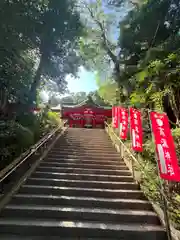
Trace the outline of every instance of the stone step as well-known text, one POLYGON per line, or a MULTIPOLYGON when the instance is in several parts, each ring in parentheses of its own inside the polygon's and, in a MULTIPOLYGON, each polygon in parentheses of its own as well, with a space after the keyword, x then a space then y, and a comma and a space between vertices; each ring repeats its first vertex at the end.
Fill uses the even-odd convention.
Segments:
MULTIPOLYGON (((3 234, 4 235, 0 235, 1 236, 1 240, 59 240, 59 238, 59 236, 54 236, 50 238, 48 237, 50 236, 45 237, 47 236, 21 236, 17 235, 3 234)), ((104 238, 85 238, 81 237, 83 238, 75 237, 71 238, 63 237, 63 238, 61 237, 60 239, 63 240, 104 240, 104 238)), ((112 238, 109 240, 118 240, 116 239, 112 238)))
POLYGON ((80 208, 74 207, 58 207, 42 205, 25 205, 27 206, 12 205, 12 204, 7 206, 1 213, 1 217, 6 218, 16 219, 17 217, 25 220, 32 219, 37 219, 35 220, 42 219, 51 220, 55 219, 61 221, 88 221, 99 222, 121 224, 129 223, 130 224, 134 223, 143 224, 159 224, 159 221, 155 213, 151 211, 124 210, 118 210, 102 208, 88 208, 78 207, 80 208))
POLYGON ((85 133, 82 130, 81 134, 79 131, 77 134, 73 133, 72 135, 70 134, 65 135, 68 137, 68 140, 72 140, 70 139, 77 140, 84 140, 88 139, 93 141, 93 139, 104 140, 102 141, 107 140, 109 139, 107 135, 103 133, 98 133, 100 134, 94 133, 96 134, 91 134, 93 133, 89 131, 85 133))
POLYGON ((106 148, 108 149, 112 149, 113 147, 113 146, 112 142, 100 142, 102 143, 96 142, 89 142, 81 141, 77 142, 76 140, 76 142, 72 141, 67 141, 69 142, 62 142, 55 146, 55 148, 64 147, 73 147, 71 148, 76 149, 78 146, 78 148, 91 149, 95 148, 102 149, 106 148))
POLYGON ((42 185, 51 186, 72 187, 76 187, 80 188, 82 187, 91 188, 110 189, 124 189, 139 190, 139 185, 132 182, 110 182, 94 181, 76 180, 62 179, 58 179, 52 178, 54 179, 46 178, 36 178, 30 177, 26 182, 26 184, 30 185, 34 185, 38 184, 39 186, 42 185))
POLYGON ((40 165, 40 166, 47 167, 61 167, 65 168, 66 167, 70 167, 76 169, 76 168, 93 169, 98 169, 102 168, 104 170, 108 169, 108 170, 110 169, 115 170, 113 169, 118 170, 128 170, 127 166, 125 165, 120 165, 116 164, 112 165, 109 164, 109 165, 98 164, 98 162, 95 164, 80 163, 74 162, 76 163, 69 162, 71 163, 65 162, 63 163, 59 161, 60 162, 55 161, 57 162, 50 162, 52 161, 46 162, 48 161, 43 161, 40 165))
MULTIPOLYGON (((86 145, 82 145, 82 143, 80 147, 79 145, 79 148, 84 150, 86 151, 88 150, 90 152, 97 151, 112 152, 116 152, 116 150, 113 146, 112 144, 108 146, 97 145, 93 145, 93 146, 88 144, 86 145)), ((73 147, 74 151, 75 149, 78 150, 74 147, 72 146, 74 145, 65 144, 62 144, 55 146, 53 149, 61 151, 65 150, 70 151, 71 151, 73 147)))
POLYGON ((105 144, 109 144, 108 143, 112 144, 111 140, 107 138, 104 139, 104 135, 103 137, 102 135, 98 137, 96 136, 88 135, 90 136, 85 137, 81 135, 76 135, 78 136, 69 136, 66 138, 61 140, 64 142, 87 142, 91 143, 98 142, 105 144))
POLYGON ((61 167, 54 167, 46 166, 48 167, 42 166, 41 165, 36 169, 42 171, 54 172, 67 173, 84 174, 98 174, 113 175, 130 176, 131 176, 131 172, 128 170, 119 170, 113 169, 115 170, 107 169, 91 169, 79 168, 61 167))
POLYGON ((42 219, 43 220, 26 220, 15 218, 17 219, 1 219, 0 224, 1 234, 17 234, 23 236, 34 236, 32 235, 41 236, 46 236, 53 237, 51 236, 72 237, 96 237, 113 238, 124 239, 131 239, 136 240, 143 239, 150 240, 154 239, 162 240, 166 240, 166 233, 161 227, 152 225, 144 224, 145 225, 139 224, 110 224, 98 223, 83 221, 84 222, 78 221, 60 221, 56 220, 50 221, 42 219))
POLYGON ((89 197, 71 196, 62 196, 52 195, 46 194, 48 195, 36 194, 21 194, 17 193, 12 199, 11 204, 18 205, 24 205, 22 206, 31 205, 42 205, 42 203, 49 206, 53 206, 60 207, 60 206, 67 207, 84 207, 91 208, 89 207, 98 208, 105 208, 109 209, 110 208, 115 210, 119 209, 120 210, 122 209, 137 210, 152 211, 152 207, 150 203, 148 201, 144 200, 136 199, 112 198, 113 197, 106 199, 108 198, 89 197))
POLYGON ((110 198, 113 196, 117 198, 134 199, 142 199, 140 200, 146 199, 140 190, 118 189, 106 189, 92 188, 88 188, 68 187, 61 187, 41 185, 29 185, 25 184, 20 188, 19 193, 25 194, 39 194, 37 193, 46 194, 58 195, 71 196, 84 196, 95 197, 110 198))
POLYGON ((74 145, 82 143, 81 144, 83 143, 84 147, 86 144, 90 145, 88 144, 96 145, 96 144, 104 146, 112 146, 112 144, 111 140, 106 140, 106 142, 103 138, 97 139, 93 137, 88 138, 84 139, 86 138, 83 139, 81 136, 79 139, 70 138, 69 137, 67 141, 63 141, 62 143, 64 142, 65 144, 69 143, 67 144, 72 144, 74 145))
POLYGON ((79 152, 79 150, 88 151, 90 153, 102 152, 102 150, 104 154, 112 154, 110 153, 114 154, 118 154, 117 153, 116 149, 112 146, 108 148, 108 149, 97 146, 92 149, 87 147, 84 147, 84 146, 80 149, 73 149, 72 151, 72 147, 69 147, 68 145, 65 147, 60 146, 52 149, 52 151, 59 152, 67 152, 71 151, 75 152, 79 152))
POLYGON ((79 164, 77 163, 83 164, 102 165, 111 165, 122 166, 126 166, 124 162, 121 160, 115 160, 111 159, 110 161, 96 160, 75 159, 71 158, 65 159, 50 157, 43 159, 43 162, 50 162, 71 163, 75 163, 79 164))
POLYGON ((50 152, 48 155, 48 157, 53 158, 51 157, 56 158, 68 159, 69 158, 74 159, 72 158, 76 159, 80 159, 85 160, 83 159, 91 160, 89 159, 96 160, 106 160, 110 161, 112 159, 116 160, 120 160, 120 156, 118 155, 112 157, 108 155, 103 154, 101 155, 91 155, 87 153, 79 153, 78 155, 70 153, 68 154, 58 153, 54 153, 50 152))
POLYGON ((60 151, 55 150, 57 151, 52 150, 50 153, 50 155, 51 155, 55 154, 54 155, 58 154, 56 155, 62 154, 63 156, 66 155, 70 155, 68 154, 74 155, 81 156, 85 154, 85 155, 88 154, 92 156, 95 156, 97 158, 100 156, 109 156, 109 158, 113 158, 115 157, 120 158, 120 154, 116 152, 112 153, 109 153, 101 151, 97 151, 93 152, 84 150, 85 149, 81 149, 77 151, 72 150, 70 151, 62 151, 58 150, 60 151))
POLYGON ((106 134, 104 130, 94 129, 79 129, 71 128, 65 133, 64 137, 58 140, 52 150, 20 188, 1 212, 0 217, 0 240, 45 240, 55 240, 59 239, 74 240, 114 240, 118 239, 127 240, 139 240, 143 239, 148 240, 167 240, 167 236, 151 206, 138 186, 134 181, 130 172, 116 151, 111 141, 106 134))
POLYGON ((69 173, 52 172, 42 171, 38 171, 38 170, 30 176, 35 177, 42 177, 49 178, 64 179, 81 180, 99 181, 107 181, 118 182, 122 181, 129 182, 133 182, 133 180, 132 176, 123 176, 115 175, 95 174, 85 174, 79 173, 81 174, 69 173))

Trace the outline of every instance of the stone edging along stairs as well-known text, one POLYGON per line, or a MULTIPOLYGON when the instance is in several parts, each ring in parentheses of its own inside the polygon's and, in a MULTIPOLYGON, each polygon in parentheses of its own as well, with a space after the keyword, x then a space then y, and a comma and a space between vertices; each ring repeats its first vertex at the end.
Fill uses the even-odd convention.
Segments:
POLYGON ((45 158, 37 167, 31 175, 23 184, 18 191, 0 213, 0 240, 22 240, 62 239, 90 239, 153 240, 167 240, 166 233, 160 223, 159 219, 153 211, 151 205, 144 196, 138 186, 134 181, 129 170, 119 156, 104 130, 98 129, 69 129, 64 136, 59 139, 45 158))

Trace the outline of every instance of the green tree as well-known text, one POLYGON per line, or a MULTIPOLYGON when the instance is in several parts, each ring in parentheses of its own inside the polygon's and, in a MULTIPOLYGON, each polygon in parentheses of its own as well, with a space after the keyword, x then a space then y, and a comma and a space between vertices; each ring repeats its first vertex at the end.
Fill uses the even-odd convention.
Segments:
POLYGON ((8 100, 13 98, 13 101, 24 101, 25 99, 31 102, 36 100, 36 94, 37 88, 46 86, 46 88, 58 88, 58 90, 65 90, 66 86, 65 75, 71 73, 75 74, 80 63, 80 59, 76 53, 76 39, 82 32, 82 26, 79 15, 75 8, 75 1, 67 1, 59 2, 51 0, 23 1, 14 0, 10 1, 6 0, 1 0, 0 18, 1 22, 0 27, 1 32, 0 43, 0 50, 1 54, 0 58, 1 88, 5 89, 4 94, 1 93, 1 105, 5 106, 8 100), (21 88, 21 97, 17 97, 15 91, 21 88), (23 88, 24 85, 28 88, 23 88))
POLYGON ((57 84, 59 84, 64 81, 66 74, 73 73, 75 74, 79 65, 80 61, 76 54, 76 39, 81 35, 82 25, 80 21, 80 17, 75 8, 75 1, 63 1, 49 0, 47 7, 45 11, 40 17, 39 21, 39 25, 37 25, 37 29, 39 41, 39 48, 40 60, 38 68, 35 75, 34 80, 31 86, 31 94, 32 100, 36 100, 36 90, 40 83, 42 77, 55 80, 57 84))

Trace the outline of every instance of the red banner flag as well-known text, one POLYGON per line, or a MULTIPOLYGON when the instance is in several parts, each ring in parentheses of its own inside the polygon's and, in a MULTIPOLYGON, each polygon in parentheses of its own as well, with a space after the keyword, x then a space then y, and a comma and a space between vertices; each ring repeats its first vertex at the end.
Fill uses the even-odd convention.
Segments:
POLYGON ((119 107, 119 116, 120 130, 119 135, 120 133, 120 138, 124 140, 128 139, 127 138, 128 130, 128 110, 124 108, 119 107))
POLYGON ((115 112, 115 108, 116 107, 112 106, 112 126, 114 129, 114 122, 115 112))
POLYGON ((112 124, 113 128, 118 128, 118 120, 119 122, 118 117, 118 108, 120 107, 115 106, 113 107, 112 108, 112 124))
POLYGON ((130 115, 130 122, 131 132, 132 144, 132 148, 134 151, 141 152, 143 151, 143 140, 142 123, 141 113, 140 111, 136 109, 131 108, 129 109, 130 115))
POLYGON ((152 132, 153 132, 156 149, 158 160, 158 164, 159 168, 160 176, 163 179, 174 181, 180 181, 180 173, 178 163, 178 159, 177 159, 175 147, 173 138, 172 136, 170 127, 167 115, 163 113, 164 114, 153 112, 150 113, 150 117, 152 128, 152 132))

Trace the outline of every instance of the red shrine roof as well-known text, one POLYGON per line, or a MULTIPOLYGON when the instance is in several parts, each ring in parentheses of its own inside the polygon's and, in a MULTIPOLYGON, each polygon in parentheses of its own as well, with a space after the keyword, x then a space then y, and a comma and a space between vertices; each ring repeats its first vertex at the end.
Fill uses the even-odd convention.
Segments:
POLYGON ((78 104, 74 105, 62 105, 62 109, 72 109, 70 110, 75 109, 89 108, 94 109, 112 109, 112 107, 106 106, 105 105, 103 106, 97 104, 93 101, 91 97, 87 97, 89 98, 85 100, 78 104))
POLYGON ((97 104, 93 101, 91 97, 88 97, 88 99, 76 105, 62 105, 62 112, 64 116, 68 116, 68 115, 73 113, 73 114, 77 113, 78 114, 84 114, 85 111, 90 112, 88 113, 92 112, 94 114, 101 114, 106 116, 110 116, 111 115, 111 111, 112 107, 106 106, 101 106, 97 104))

